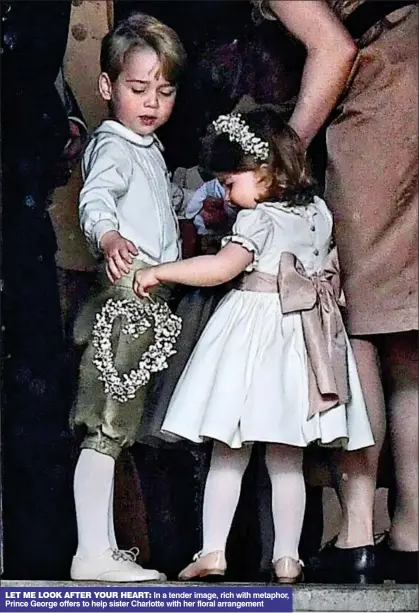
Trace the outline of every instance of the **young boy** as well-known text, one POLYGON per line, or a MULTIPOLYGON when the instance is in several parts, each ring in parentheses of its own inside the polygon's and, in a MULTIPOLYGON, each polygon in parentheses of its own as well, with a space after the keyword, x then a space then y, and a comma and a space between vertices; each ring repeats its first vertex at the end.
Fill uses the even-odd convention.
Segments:
MULTIPOLYGON (((113 489, 115 460, 123 447, 134 444, 141 420, 147 386, 140 387, 133 398, 128 395, 122 400, 109 392, 114 382, 106 373, 106 366, 91 335, 93 325, 98 338, 104 333, 95 317, 111 297, 114 301, 136 299, 131 287, 135 269, 177 260, 180 256, 178 224, 173 207, 170 180, 155 131, 169 119, 175 102, 177 86, 186 58, 182 44, 175 32, 154 18, 143 14, 136 14, 122 22, 103 39, 101 54, 100 94, 109 103, 110 117, 94 133, 86 149, 83 160, 84 186, 80 195, 80 217, 82 229, 93 250, 104 258, 105 268, 96 293, 85 307, 76 324, 75 337, 79 343, 88 343, 81 363, 78 396, 74 408, 73 425, 83 428, 85 434, 75 473, 74 490, 78 530, 78 547, 71 566, 71 579, 122 582, 160 580, 159 571, 144 569, 135 562, 137 551, 118 551, 113 524, 113 489), (108 387, 108 394, 104 389, 104 382, 108 387)), ((124 336, 120 324, 115 323, 107 339, 100 341, 100 350, 111 341, 116 372, 131 374, 154 337, 152 327, 136 338, 124 336)), ((168 298, 168 287, 155 294, 155 300, 161 302, 168 298)))

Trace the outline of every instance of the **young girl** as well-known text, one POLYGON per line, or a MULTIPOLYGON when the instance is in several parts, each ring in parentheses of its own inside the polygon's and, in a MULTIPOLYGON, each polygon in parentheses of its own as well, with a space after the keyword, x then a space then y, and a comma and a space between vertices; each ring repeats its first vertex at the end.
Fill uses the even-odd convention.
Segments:
MULTIPOLYGON (((185 52, 175 32, 152 17, 138 13, 122 22, 103 39, 101 54, 100 94, 109 104, 111 116, 93 134, 83 157, 84 185, 80 195, 80 220, 85 236, 95 252, 104 259, 105 267, 97 289, 76 323, 75 338, 79 344, 88 343, 81 363, 78 395, 73 416, 74 425, 85 432, 75 473, 74 487, 78 532, 78 547, 71 566, 71 579, 121 582, 159 580, 159 571, 143 569, 135 563, 136 551, 118 551, 113 526, 113 492, 115 460, 122 448, 135 443, 143 413, 148 385, 142 385, 133 393, 133 371, 138 368, 137 376, 149 375, 138 362, 153 340, 153 327, 130 335, 130 327, 136 324, 136 316, 148 301, 138 301, 132 290, 133 270, 179 259, 178 229, 166 167, 155 131, 169 119, 175 102, 177 83, 185 62, 185 52), (113 324, 112 319, 122 307, 131 309, 127 337, 119 321, 113 324)), ((163 308, 171 290, 161 287, 155 297, 155 302, 163 308)))
POLYGON ((144 298, 149 290, 169 281, 199 286, 211 286, 226 282, 244 273, 233 290, 222 300, 203 333, 175 390, 163 426, 164 432, 196 442, 214 439, 211 465, 206 484, 203 509, 203 547, 192 563, 180 573, 179 578, 185 580, 224 575, 226 570, 225 546, 240 493, 242 477, 247 466, 253 441, 266 442, 266 462, 272 485, 272 503, 275 533, 273 560, 275 574, 279 582, 295 582, 303 576, 298 550, 305 505, 305 490, 302 467, 303 449, 312 442, 354 450, 374 444, 356 368, 337 305, 340 292, 335 252, 330 252, 333 219, 324 202, 312 194, 312 186, 302 146, 297 136, 275 111, 265 106, 241 115, 221 116, 214 124, 214 132, 207 142, 208 165, 222 181, 230 202, 241 209, 232 232, 217 255, 196 257, 182 262, 161 265, 135 274, 134 291, 144 298))

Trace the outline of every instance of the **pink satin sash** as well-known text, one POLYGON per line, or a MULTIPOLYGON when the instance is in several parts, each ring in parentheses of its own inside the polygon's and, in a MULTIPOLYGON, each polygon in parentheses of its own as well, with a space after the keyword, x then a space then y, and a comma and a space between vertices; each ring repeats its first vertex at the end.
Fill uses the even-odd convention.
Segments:
POLYGON ((347 342, 339 306, 344 306, 344 299, 341 287, 337 252, 334 248, 328 256, 324 267, 321 272, 308 276, 301 262, 292 253, 284 252, 281 257, 278 277, 256 271, 247 275, 242 279, 237 288, 243 291, 278 293, 283 315, 300 312, 308 358, 309 380, 309 397, 310 405, 308 419, 314 415, 348 402, 349 397, 347 353, 347 342))

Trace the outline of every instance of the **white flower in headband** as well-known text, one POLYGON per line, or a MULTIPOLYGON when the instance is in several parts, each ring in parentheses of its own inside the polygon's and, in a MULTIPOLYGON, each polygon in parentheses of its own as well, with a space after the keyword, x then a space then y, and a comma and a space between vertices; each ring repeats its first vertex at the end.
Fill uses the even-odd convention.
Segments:
POLYGON ((258 137, 251 131, 240 113, 230 113, 232 114, 222 115, 216 120, 212 122, 216 133, 219 134, 227 134, 231 142, 237 142, 245 153, 252 155, 257 159, 261 161, 267 160, 269 156, 269 144, 258 137))

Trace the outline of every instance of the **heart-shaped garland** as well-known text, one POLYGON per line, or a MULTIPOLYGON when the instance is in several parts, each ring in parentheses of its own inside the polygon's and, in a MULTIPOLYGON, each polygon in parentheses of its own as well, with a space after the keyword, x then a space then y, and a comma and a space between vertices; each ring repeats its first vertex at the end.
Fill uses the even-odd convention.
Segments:
POLYGON ((177 353, 174 347, 182 327, 182 322, 181 318, 173 314, 165 303, 149 302, 142 302, 134 300, 117 300, 109 299, 97 315, 92 334, 92 344, 97 350, 94 355, 93 362, 101 374, 98 378, 104 383, 104 392, 123 404, 134 397, 137 390, 149 382, 151 374, 161 371, 168 367, 167 358, 177 353), (154 320, 154 343, 150 345, 147 351, 143 353, 136 369, 120 375, 115 366, 111 340, 113 324, 117 317, 125 317, 126 321, 122 328, 121 333, 137 338, 152 326, 154 320))

